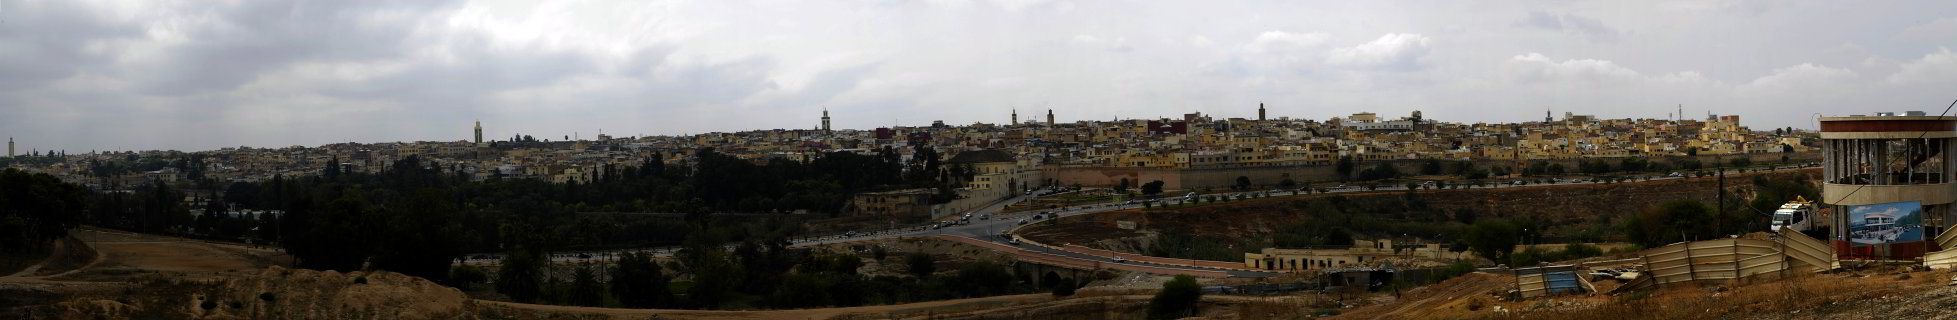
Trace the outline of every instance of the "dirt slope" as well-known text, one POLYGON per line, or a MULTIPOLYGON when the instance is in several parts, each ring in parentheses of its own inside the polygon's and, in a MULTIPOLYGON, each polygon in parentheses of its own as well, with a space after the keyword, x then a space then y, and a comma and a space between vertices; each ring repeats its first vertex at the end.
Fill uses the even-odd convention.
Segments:
MULTIPOLYGON (((1716 178, 1690 178, 1692 179, 1488 189, 1419 190, 1416 195, 1425 206, 1443 212, 1456 212, 1468 208, 1483 217, 1537 217, 1552 228, 1545 236, 1554 238, 1584 227, 1613 223, 1656 204, 1683 199, 1714 202, 1719 183, 1716 178)), ((1399 210, 1387 210, 1406 204, 1406 191, 1383 191, 1320 195, 1280 196, 1172 209, 1128 210, 1064 218, 1053 224, 1044 223, 1020 230, 1021 234, 1039 242, 1090 244, 1103 240, 1136 237, 1141 233, 1116 228, 1119 222, 1134 222, 1139 229, 1154 230, 1171 227, 1202 235, 1256 238, 1269 233, 1272 228, 1311 219, 1311 201, 1339 197, 1357 207, 1389 208, 1363 214, 1396 215, 1404 213, 1399 210)), ((1742 200, 1751 193, 1750 177, 1765 175, 1778 179, 1799 175, 1815 176, 1819 171, 1810 169, 1727 175, 1727 188, 1742 200)), ((1412 217, 1417 220, 1432 218, 1412 217)))

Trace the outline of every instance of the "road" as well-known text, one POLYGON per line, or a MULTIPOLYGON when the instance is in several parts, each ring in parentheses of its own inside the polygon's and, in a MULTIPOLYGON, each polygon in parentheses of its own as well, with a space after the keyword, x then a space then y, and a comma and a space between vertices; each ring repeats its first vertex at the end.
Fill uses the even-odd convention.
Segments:
MULTIPOLYGON (((1031 219, 1041 211, 1030 211, 1007 214, 1001 212, 1008 205, 1035 198, 1031 196, 1018 196, 969 212, 971 219, 969 223, 936 228, 930 225, 901 227, 893 229, 860 231, 852 235, 829 235, 791 239, 791 247, 800 247, 912 237, 960 236, 1022 249, 1038 254, 1047 254, 1069 258, 1114 263, 1112 258, 1082 254, 1031 244, 1015 244, 1000 233, 1013 229, 1023 219, 1030 223, 1061 217, 1066 217, 1144 207, 1139 201, 1132 201, 1068 207, 1049 211, 1053 215, 1046 215, 1044 219, 1031 219)), ((644 252, 667 257, 679 248, 673 247, 657 247, 559 253, 551 258, 555 262, 607 261, 612 257, 625 252, 644 252)), ((1531 182, 1525 185, 1515 185, 1498 181, 1492 186, 1477 186, 1472 189, 1491 189, 1524 188, 1603 183, 1579 179, 1554 179, 1548 183, 1531 182)), ((1159 265, 1128 261, 1123 263, 1171 269, 1183 269, 1195 271, 1223 271, 1237 277, 1258 277, 1272 275, 1276 273, 1228 269, 1159 265)), ((1402 191, 1408 188, 1403 184, 1369 188, 1359 185, 1324 187, 1312 186, 1327 191, 1309 194, 1402 191)), ((1257 190, 1253 191, 1203 194, 1203 196, 1231 197, 1254 193, 1272 196, 1291 196, 1292 190, 1257 190)), ((1651 176, 1636 176, 1635 182, 1687 179, 1691 177, 1651 176)), ((1182 197, 1172 196, 1157 201, 1178 203, 1182 197)), ((950 215, 936 222, 956 220, 964 215, 950 215)), ((475 264, 486 263, 482 260, 471 260, 475 264)), ((1798 169, 1801 167, 1780 167, 1779 169, 1798 169)), ((1546 179, 1525 179, 1540 182, 1546 179)), ((495 254, 477 254, 484 255, 496 258, 495 254)), ((1013 254, 1023 254, 1018 252, 1007 252, 1013 254)))

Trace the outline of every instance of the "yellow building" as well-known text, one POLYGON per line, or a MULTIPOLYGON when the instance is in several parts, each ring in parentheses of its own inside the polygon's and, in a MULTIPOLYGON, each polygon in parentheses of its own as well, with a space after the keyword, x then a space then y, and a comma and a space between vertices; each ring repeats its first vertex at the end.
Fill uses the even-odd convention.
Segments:
POLYGON ((1419 264, 1420 261, 1451 261, 1470 257, 1464 252, 1451 252, 1443 245, 1436 243, 1410 244, 1396 244, 1391 240, 1357 240, 1352 247, 1338 248, 1315 248, 1299 249, 1265 248, 1256 253, 1245 253, 1245 266, 1252 269, 1288 271, 1302 271, 1332 268, 1364 266, 1376 266, 1388 261, 1396 261, 1396 265, 1409 266, 1419 264))

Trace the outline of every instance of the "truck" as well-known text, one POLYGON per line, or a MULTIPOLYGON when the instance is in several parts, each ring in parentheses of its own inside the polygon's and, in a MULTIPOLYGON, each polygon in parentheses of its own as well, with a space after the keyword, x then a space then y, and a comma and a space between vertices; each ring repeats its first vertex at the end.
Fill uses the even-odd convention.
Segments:
POLYGON ((1783 228, 1788 228, 1798 232, 1804 232, 1813 228, 1814 224, 1815 205, 1803 197, 1798 196, 1793 200, 1784 204, 1772 214, 1771 231, 1779 232, 1783 228))

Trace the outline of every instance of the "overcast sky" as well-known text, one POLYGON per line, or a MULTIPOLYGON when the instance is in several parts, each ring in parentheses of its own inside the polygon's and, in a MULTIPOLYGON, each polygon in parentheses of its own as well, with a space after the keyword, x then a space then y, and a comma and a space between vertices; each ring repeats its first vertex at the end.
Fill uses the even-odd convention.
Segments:
POLYGON ((1025 119, 1040 119, 1049 107, 1063 121, 1175 116, 1195 110, 1224 117, 1253 117, 1260 101, 1277 116, 1323 119, 1366 110, 1396 117, 1418 109, 1429 118, 1457 122, 1517 122, 1541 118, 1545 110, 1621 118, 1664 118, 1683 103, 1686 115, 1739 114, 1749 127, 1814 127, 1813 116, 1923 109, 1935 115, 1957 96, 1957 1, 1322 1, 725 1, 312 1, 182 1, 0 0, 0 134, 17 138, 23 150, 215 149, 221 147, 469 139, 472 121, 482 120, 490 140, 523 133, 543 137, 659 135, 817 126, 822 107, 828 107, 838 128, 1006 121, 1015 106, 1025 119))

